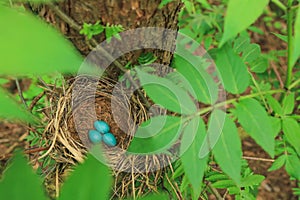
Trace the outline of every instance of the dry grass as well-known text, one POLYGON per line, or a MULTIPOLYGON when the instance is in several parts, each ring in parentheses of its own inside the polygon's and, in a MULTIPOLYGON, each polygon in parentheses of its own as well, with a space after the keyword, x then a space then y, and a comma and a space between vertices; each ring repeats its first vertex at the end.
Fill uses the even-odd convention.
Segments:
POLYGON ((140 124, 149 118, 146 109, 137 96, 128 97, 124 92, 125 88, 116 88, 114 81, 104 78, 97 82, 97 88, 96 93, 90 95, 86 95, 74 90, 74 86, 77 80, 86 83, 85 76, 75 80, 71 79, 60 88, 53 86, 49 86, 50 89, 46 92, 51 106, 48 109, 49 116, 48 117, 49 121, 44 131, 43 135, 50 147, 40 158, 49 156, 56 161, 55 168, 46 176, 46 184, 48 191, 51 196, 57 196, 59 193, 59 187, 65 178, 76 164, 83 161, 88 150, 92 145, 88 138, 88 130, 93 129, 93 122, 97 119, 106 121, 111 126, 111 132, 117 137, 117 147, 109 147, 103 144, 103 149, 107 163, 111 167, 115 181, 112 190, 112 199, 117 199, 131 196, 135 197, 143 195, 153 191, 156 191, 164 176, 164 170, 170 169, 171 159, 168 155, 128 155, 126 152, 136 128, 140 124), (78 95, 77 101, 72 102, 72 95, 78 95), (113 89, 119 95, 112 95, 113 89), (111 111, 113 106, 114 112, 111 111), (96 112, 96 116, 92 115, 96 112))

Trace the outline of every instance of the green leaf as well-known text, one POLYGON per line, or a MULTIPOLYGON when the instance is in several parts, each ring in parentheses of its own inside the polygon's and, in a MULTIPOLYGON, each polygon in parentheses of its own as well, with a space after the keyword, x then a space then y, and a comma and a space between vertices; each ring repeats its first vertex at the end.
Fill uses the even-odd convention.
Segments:
MULTIPOLYGON (((63 184, 60 195, 58 199, 61 200, 68 200, 70 199, 75 200, 98 199, 109 199, 110 195, 110 188, 112 183, 112 179, 108 167, 106 166, 93 156, 94 155, 89 154, 84 162, 84 163, 78 165, 72 173, 63 184), (81 185, 80 190, 77 186, 81 185), (76 195, 73 195, 75 191, 76 195)), ((96 150, 101 151, 100 147, 96 150)))
POLYGON ((273 136, 274 138, 278 135, 281 130, 281 119, 279 118, 273 117, 269 117, 270 120, 272 124, 273 132, 273 136))
MULTIPOLYGON (((237 129, 233 121, 224 113, 220 113, 215 116, 225 116, 225 121, 222 119, 214 118, 214 126, 216 122, 216 127, 222 127, 221 135, 216 144, 213 148, 212 151, 218 164, 219 164, 222 170, 227 174, 238 184, 240 183, 241 164, 242 154, 241 142, 238 133, 237 129)), ((219 113, 224 111, 217 110, 213 112, 219 113)))
POLYGON ((259 185, 265 178, 264 176, 260 175, 251 175, 249 176, 248 176, 244 178, 242 178, 240 187, 248 187, 256 185, 259 185))
POLYGON ((267 0, 243 0, 242 2, 239 0, 229 0, 228 6, 225 18, 224 27, 224 33, 221 41, 219 46, 221 47, 223 45, 230 39, 233 38, 239 33, 244 30, 249 26, 256 21, 256 20, 262 13, 264 9, 267 5, 269 1, 267 0))
POLYGON ((45 3, 58 2, 62 0, 9 0, 12 2, 23 2, 28 3, 26 2, 37 3, 45 3))
POLYGON ((39 176, 34 173, 31 166, 27 165, 27 160, 23 156, 19 150, 15 155, 12 161, 11 165, 8 166, 4 173, 3 178, 0 183, 0 193, 2 199, 17 200, 24 199, 36 199, 43 200, 47 199, 42 186, 42 181, 39 176))
POLYGON ((212 184, 213 187, 216 188, 220 189, 224 188, 226 189, 230 187, 236 186, 237 185, 233 182, 235 181, 229 180, 222 180, 218 181, 212 184))
POLYGON ((286 155, 282 155, 276 159, 273 163, 272 166, 267 170, 269 171, 273 171, 277 170, 283 166, 285 164, 286 160, 286 155))
POLYGON ((283 100, 283 115, 291 114, 293 112, 295 104, 294 99, 295 101, 295 93, 289 93, 291 94, 286 94, 283 100))
MULTIPOLYGON (((198 100, 206 104, 214 104, 216 101, 218 97, 218 87, 217 85, 209 74, 205 71, 203 67, 199 61, 196 61, 194 55, 188 54, 190 53, 185 52, 184 55, 187 55, 183 58, 180 56, 176 55, 173 60, 172 63, 175 67, 178 72, 183 75, 190 85, 193 90, 193 93, 190 93, 198 100)), ((177 50, 180 51, 180 48, 177 50)))
POLYGON ((166 5, 171 2, 175 0, 162 0, 158 7, 160 9, 161 9, 166 5))
POLYGON ((18 119, 29 122, 33 122, 34 120, 33 116, 26 110, 19 105, 18 103, 14 101, 14 99, 9 97, 8 93, 4 92, 1 88, 0 91, 0 118, 5 118, 10 120, 14 119, 18 119))
POLYGON ((202 145, 200 150, 199 157, 202 158, 209 154, 209 153, 214 147, 218 141, 222 133, 223 127, 224 129, 224 124, 226 115, 225 113, 220 111, 221 110, 215 110, 211 113, 208 124, 208 129, 207 134, 204 140, 205 141, 202 145))
POLYGON ((181 129, 182 119, 178 117, 172 116, 157 116, 150 119, 140 125, 137 131, 136 131, 134 139, 132 140, 128 150, 129 153, 152 154, 158 152, 162 152, 172 146, 179 136, 181 129))
POLYGON ((244 36, 243 35, 239 36, 235 41, 234 39, 234 47, 233 47, 236 53, 239 54, 243 52, 250 44, 250 37, 248 36, 244 36))
POLYGON ((244 62, 248 62, 248 63, 253 61, 257 59, 260 56, 261 52, 260 46, 257 44, 251 44, 246 48, 244 49, 242 57, 244 62))
POLYGON ((272 32, 272 34, 273 34, 277 37, 283 41, 287 43, 288 41, 288 36, 286 35, 284 35, 272 32))
POLYGON ((10 8, 4 7, 0 5, 0 27, 2 27, 2 31, 0 32, 1 56, 0 69, 2 74, 14 75, 29 74, 38 74, 51 73, 57 71, 64 73, 76 73, 83 60, 80 55, 68 41, 53 28, 32 15, 24 12, 19 12, 10 8))
POLYGON ((261 56, 254 61, 250 63, 249 63, 251 71, 257 73, 264 73, 268 67, 269 65, 268 59, 262 56, 261 56))
POLYGON ((120 40, 121 40, 119 33, 125 30, 124 29, 122 26, 123 25, 111 25, 108 23, 105 28, 106 40, 109 43, 111 41, 112 37, 114 37, 120 40))
POLYGON ((286 137, 288 141, 296 150, 299 155, 300 155, 300 127, 298 123, 295 119, 291 118, 283 118, 282 121, 283 130, 284 134, 286 137))
POLYGON ((300 55, 300 9, 298 8, 297 14, 294 26, 294 35, 293 50, 292 65, 294 65, 298 59, 300 55))
POLYGON ((300 161, 298 156, 294 155, 289 155, 288 157, 287 155, 286 165, 285 167, 288 174, 292 177, 297 178, 295 179, 300 180, 300 161))
POLYGON ((227 91, 234 94, 240 94, 244 92, 249 85, 249 81, 250 79, 248 71, 246 66, 239 56, 237 55, 229 45, 226 45, 219 49, 216 56, 216 60, 215 60, 219 75, 221 78, 226 91, 227 91))
POLYGON ((239 122, 247 133, 272 157, 274 157, 274 148, 275 142, 272 124, 265 110, 260 104, 259 102, 254 99, 244 99, 237 104, 236 108, 236 112, 238 119, 239 122))
POLYGON ((138 76, 140 79, 141 83, 147 94, 154 102, 170 110, 178 113, 187 114, 191 114, 195 113, 197 109, 194 103, 186 91, 179 87, 173 84, 172 82, 165 78, 160 78, 160 77, 148 74, 139 69, 136 69, 138 76))
POLYGON ((199 157, 199 151, 202 144, 204 140, 206 130, 205 129, 205 125, 203 121, 200 117, 194 117, 188 124, 185 128, 183 134, 182 140, 180 148, 181 159, 184 169, 186 175, 193 188, 195 198, 199 197, 201 190, 201 186, 203 182, 203 176, 207 166, 208 156, 201 159, 199 157), (188 147, 191 142, 192 140, 192 144, 188 147))
POLYGON ((281 116, 283 113, 282 108, 279 102, 274 98, 270 95, 269 94, 266 98, 269 105, 275 113, 281 116))

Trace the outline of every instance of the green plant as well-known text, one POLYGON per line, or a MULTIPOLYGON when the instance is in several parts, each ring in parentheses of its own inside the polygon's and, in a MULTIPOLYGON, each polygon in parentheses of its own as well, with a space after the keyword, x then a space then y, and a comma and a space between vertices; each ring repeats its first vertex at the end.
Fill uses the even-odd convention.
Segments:
MULTIPOLYGON (((288 51, 278 51, 267 54, 261 54, 260 46, 251 42, 245 29, 258 31, 251 25, 262 13, 269 1, 265 0, 258 1, 248 0, 241 6, 238 0, 222 1, 219 6, 210 5, 206 0, 184 0, 185 7, 181 14, 181 32, 189 35, 209 48, 217 66, 217 72, 213 75, 221 80, 217 84, 205 70, 209 65, 199 58, 196 68, 187 61, 194 56, 187 53, 185 58, 176 54, 172 64, 176 71, 163 78, 148 73, 147 68, 140 67, 134 70, 130 63, 126 66, 134 77, 138 77, 143 84, 148 96, 156 103, 178 115, 154 117, 145 123, 137 130, 137 134, 142 134, 146 130, 152 132, 156 130, 155 122, 166 121, 165 125, 157 135, 144 139, 134 138, 129 149, 131 152, 146 153, 156 151, 168 154, 169 143, 182 137, 182 143, 188 142, 193 138, 191 145, 186 149, 180 149, 181 158, 173 164, 175 169, 174 174, 166 174, 165 178, 169 180, 170 175, 179 186, 185 198, 199 199, 200 196, 207 199, 208 193, 213 193, 220 199, 214 188, 224 188, 237 199, 254 199, 257 192, 257 187, 265 177, 253 174, 242 156, 241 142, 237 125, 243 128, 275 161, 269 170, 276 170, 284 166, 292 179, 300 180, 299 118, 300 78, 298 58, 300 54, 300 10, 293 0, 288 0, 286 5, 277 0, 272 1, 286 13, 288 34, 278 37, 287 42, 288 51), (277 54, 282 56, 287 53, 288 66, 285 75, 285 87, 281 88, 277 81, 269 81, 266 71, 270 60, 276 60, 277 54), (225 101, 217 102, 219 84, 233 97, 225 101), (228 1, 227 16, 223 17, 223 7, 228 1), (210 135, 216 132, 220 132, 220 138, 216 140, 210 135), (193 101, 199 101, 203 106, 198 110, 193 101), (211 114, 206 124, 201 117, 208 114, 211 114), (225 113, 221 108, 226 105, 231 106, 225 113), (292 17, 297 10, 296 21, 292 17), (202 142, 211 139, 210 144, 202 142), (217 170, 212 166, 217 163, 217 170), (190 23, 184 25, 185 20, 190 23)), ((24 11, 11 9, 7 3, 0 5, 0 16, 5 19, 0 21, 1 27, 10 27, 10 31, 4 31, 0 38, 1 44, 6 47, 0 66, 2 75, 24 76, 33 73, 41 75, 58 71, 64 73, 76 72, 82 60, 78 53, 58 34, 24 11), (43 44, 47 54, 39 50, 39 44, 43 44), (23 40, 16 36, 20 31, 27 40, 23 40), (16 54, 19 59, 14 59, 16 54), (19 26, 11 26, 12 23, 19 26)), ((109 169, 89 154, 85 163, 78 165, 63 186, 59 199, 74 199, 73 192, 81 182, 78 199, 108 198, 111 181, 109 169)), ((0 193, 4 199, 47 199, 41 187, 41 181, 26 164, 26 160, 18 152, 14 160, 5 172, 4 177, 0 184, 0 193)), ((11 119, 18 118, 27 121, 34 121, 34 116, 20 107, 8 94, 0 90, 1 116, 11 119)), ((122 27, 109 25, 104 26, 97 24, 84 24, 82 31, 89 38, 106 30, 107 39, 121 31, 122 27)), ((148 54, 139 59, 140 64, 148 65, 156 60, 148 54)), ((41 141, 38 135, 31 133, 27 139, 36 144, 41 141)), ((146 199, 168 199, 169 195, 159 194, 143 198, 146 199)), ((175 199, 178 194, 172 190, 172 184, 165 186, 171 192, 175 199)), ((180 45, 189 45, 192 41, 181 41, 180 45)), ((300 195, 299 188, 294 188, 295 194, 300 195)), ((172 1, 165 0, 161 2, 162 6, 172 1)), ((46 157, 44 161, 48 166, 50 162, 46 157)), ((32 100, 32 95, 28 94, 27 98, 32 100)))
MULTIPOLYGON (((58 199, 62 200, 75 199, 108 199, 110 191, 110 188, 112 181, 108 167, 101 163, 93 155, 88 155, 84 163, 77 166, 65 182, 62 188, 60 195, 58 199), (74 189, 76 185, 78 188, 78 183, 82 184, 75 196, 74 195, 74 189)), ((18 151, 10 164, 5 171, 4 176, 0 183, 0 191, 2 198, 15 200, 20 199, 40 199, 38 200, 48 199, 43 189, 41 178, 34 173, 30 166, 27 165, 27 161, 22 155, 20 151, 18 151)), ((156 195, 150 195, 140 199, 167 199, 166 194, 158 194, 156 195)))
POLYGON ((80 34, 82 34, 86 35, 88 39, 90 39, 94 36, 100 34, 105 31, 106 40, 108 43, 110 42, 112 37, 114 37, 120 40, 121 39, 119 35, 120 32, 124 31, 124 27, 123 29, 122 25, 110 25, 109 23, 104 26, 100 24, 100 21, 98 21, 94 24, 86 23, 83 24, 83 28, 80 30, 80 34))
MULTIPOLYGON (((154 102, 173 112, 178 113, 177 117, 168 115, 155 117, 141 125, 137 130, 137 134, 144 132, 152 132, 157 129, 156 123, 165 119, 165 124, 157 134, 146 139, 134 138, 129 148, 129 152, 140 153, 167 153, 172 142, 182 137, 181 142, 182 147, 188 139, 193 139, 193 143, 181 156, 180 170, 177 174, 185 175, 182 180, 182 188, 188 189, 182 191, 190 193, 190 197, 197 200, 203 189, 203 179, 216 188, 225 188, 238 199, 250 198, 254 199, 253 187, 262 181, 264 177, 257 175, 252 175, 248 177, 243 175, 241 142, 238 135, 237 126, 241 126, 272 158, 277 157, 270 170, 275 170, 283 166, 292 179, 300 181, 300 154, 299 150, 300 128, 299 123, 300 115, 296 111, 296 98, 299 94, 299 74, 293 72, 293 68, 299 69, 299 65, 295 63, 300 54, 299 48, 299 33, 300 29, 299 22, 299 10, 294 24, 293 14, 297 10, 292 8, 294 2, 289 0, 287 5, 282 4, 278 5, 285 10, 287 16, 288 34, 286 38, 288 46, 287 57, 288 63, 285 75, 285 88, 280 87, 277 80, 267 84, 265 82, 267 77, 265 73, 271 55, 261 53, 259 45, 250 43, 249 35, 245 31, 262 13, 269 1, 265 0, 257 2, 248 0, 241 5, 238 0, 229 0, 224 23, 224 33, 215 33, 221 28, 210 26, 213 30, 208 32, 201 28, 193 34, 187 25, 180 31, 194 37, 199 42, 204 40, 204 44, 216 46, 208 51, 215 61, 217 69, 217 76, 225 90, 234 97, 225 101, 216 103, 218 86, 207 73, 201 62, 196 67, 187 61, 194 59, 192 54, 185 53, 185 57, 180 57, 178 53, 173 60, 173 68, 189 83, 185 84, 178 80, 178 76, 159 77, 146 73, 141 67, 135 70, 146 93, 154 102), (205 170, 214 160, 222 170, 221 175, 227 177, 223 180, 215 183, 205 176, 205 170), (193 103, 194 99, 207 106, 198 110, 193 103), (213 40, 205 42, 205 34, 214 34, 213 40), (206 126, 201 117, 210 113, 210 117, 206 126), (230 109, 225 112, 219 109, 226 105, 230 105, 230 109), (213 134, 220 133, 220 138, 215 141, 213 134), (189 183, 192 187, 192 193, 188 192, 189 183), (213 157, 209 157, 207 153, 210 149, 213 157), (210 145, 204 142, 210 137, 210 145), (274 94, 281 97, 274 98, 274 94), (199 38, 199 33, 204 36, 199 38), (245 91, 250 88, 250 93, 245 91)), ((194 11, 194 6, 184 1, 188 15, 183 18, 191 23, 201 22, 204 20, 193 20, 193 14, 199 10, 194 11)), ((183 40, 178 45, 190 45, 189 51, 193 52, 195 47, 191 41, 183 40)), ((206 22, 210 21, 206 17, 206 22)))

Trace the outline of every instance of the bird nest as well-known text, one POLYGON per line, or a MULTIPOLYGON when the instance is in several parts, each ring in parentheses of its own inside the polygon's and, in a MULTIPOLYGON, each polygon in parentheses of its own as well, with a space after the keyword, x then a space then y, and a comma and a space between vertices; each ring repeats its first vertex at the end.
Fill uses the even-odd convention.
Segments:
MULTIPOLYGON (((167 169, 165 166, 170 166, 171 160, 168 155, 127 155, 126 151, 132 139, 137 126, 149 118, 147 110, 141 102, 139 96, 135 95, 128 96, 124 92, 127 88, 123 88, 121 84, 117 84, 112 80, 105 78, 99 80, 95 80, 96 86, 96 90, 89 95, 83 94, 79 91, 75 92, 75 85, 86 83, 85 77, 70 80, 60 88, 54 87, 47 95, 51 105, 49 109, 49 121, 44 133, 44 139, 50 147, 40 158, 51 157, 55 162, 52 172, 47 175, 46 180, 46 185, 51 197, 52 196, 58 195, 59 186, 72 169, 72 167, 79 162, 83 162, 85 156, 89 149, 92 145, 88 138, 88 131, 94 129, 93 124, 95 120, 102 120, 108 123, 112 132, 117 140, 117 146, 113 147, 108 147, 104 143, 102 149, 107 163, 111 168, 115 179, 112 191, 112 198, 122 198, 130 196, 137 196, 144 195, 153 191, 157 191, 158 186, 162 183, 163 171, 167 169), (114 92, 119 95, 113 95, 114 92)), ((86 84, 81 85, 88 88, 86 84)))

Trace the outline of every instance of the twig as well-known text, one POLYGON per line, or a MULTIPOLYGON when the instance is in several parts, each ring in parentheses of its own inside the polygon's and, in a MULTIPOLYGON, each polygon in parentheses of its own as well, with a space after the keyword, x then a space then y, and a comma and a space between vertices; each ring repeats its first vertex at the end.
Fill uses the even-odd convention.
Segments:
POLYGON ((33 99, 28 109, 29 109, 30 113, 31 112, 33 108, 40 99, 44 96, 45 92, 44 90, 42 93, 41 93, 33 99))
POLYGON ((273 162, 276 160, 272 159, 261 158, 253 157, 243 156, 244 159, 251 160, 262 161, 269 162, 273 162))
POLYGON ((220 195, 216 188, 213 187, 210 182, 207 184, 207 185, 210 190, 211 190, 213 194, 216 198, 218 200, 223 200, 222 196, 220 195))
POLYGON ((271 66, 280 84, 280 88, 284 88, 284 83, 281 77, 279 72, 273 62, 271 62, 271 66))
MULTIPOLYGON (((99 46, 99 45, 96 40, 92 38, 91 40, 90 40, 93 45, 97 47, 97 51, 98 50, 102 53, 103 53, 106 58, 113 60, 113 64, 123 72, 125 73, 125 75, 131 83, 137 90, 136 90, 138 94, 141 98, 143 102, 148 109, 150 109, 151 105, 147 99, 139 88, 139 87, 129 74, 130 70, 128 70, 125 68, 123 66, 119 61, 113 59, 113 58, 106 50, 99 46)), ((79 32, 81 30, 81 26, 75 22, 72 18, 67 15, 55 5, 50 3, 47 5, 64 21, 72 28, 79 32)))
POLYGON ((28 106, 24 97, 23 94, 22 90, 20 86, 19 81, 18 79, 15 79, 15 81, 19 95, 21 99, 21 100, 26 108, 28 109, 28 106))
POLYGON ((55 182, 55 186, 56 190, 55 188, 56 195, 56 198, 60 197, 59 196, 59 176, 58 169, 60 168, 56 167, 56 175, 55 182))

